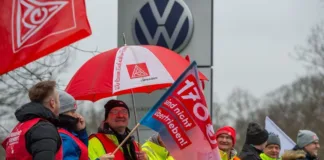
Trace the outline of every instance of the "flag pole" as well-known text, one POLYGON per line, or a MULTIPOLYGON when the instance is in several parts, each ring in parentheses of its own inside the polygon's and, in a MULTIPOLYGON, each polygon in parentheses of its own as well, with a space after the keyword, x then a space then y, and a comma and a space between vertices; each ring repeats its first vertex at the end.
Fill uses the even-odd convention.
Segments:
POLYGON ((123 34, 123 38, 124 46, 126 46, 127 45, 126 41, 126 37, 124 32, 123 34))
POLYGON ((140 123, 137 123, 137 124, 131 131, 127 136, 118 146, 112 154, 113 156, 120 148, 129 138, 140 125, 140 123))

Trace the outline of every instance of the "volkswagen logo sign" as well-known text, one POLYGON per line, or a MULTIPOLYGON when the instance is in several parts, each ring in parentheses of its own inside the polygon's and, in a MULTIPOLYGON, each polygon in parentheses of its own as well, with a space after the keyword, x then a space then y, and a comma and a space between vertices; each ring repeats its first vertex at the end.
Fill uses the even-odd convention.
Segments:
POLYGON ((193 30, 193 18, 188 6, 187 6, 183 0, 148 0, 139 10, 135 16, 133 20, 132 27, 133 36, 136 44, 145 45, 156 45, 165 47, 175 51, 179 53, 186 47, 190 40, 192 36, 193 30))

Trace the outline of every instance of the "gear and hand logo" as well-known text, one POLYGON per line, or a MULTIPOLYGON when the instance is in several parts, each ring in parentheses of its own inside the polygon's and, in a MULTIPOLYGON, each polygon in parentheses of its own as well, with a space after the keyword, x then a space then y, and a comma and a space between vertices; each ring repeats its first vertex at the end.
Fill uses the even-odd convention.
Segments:
POLYGON ((49 0, 45 1, 37 0, 12 0, 12 23, 11 27, 12 33, 12 48, 14 53, 18 53, 21 49, 29 47, 37 44, 49 37, 55 35, 66 32, 75 28, 76 28, 76 21, 74 9, 74 0, 49 0), (59 18, 58 14, 64 10, 66 16, 71 18, 71 22, 64 24, 59 24, 54 20, 59 18), (44 33, 47 28, 52 25, 56 25, 55 29, 50 31, 52 32, 44 33))

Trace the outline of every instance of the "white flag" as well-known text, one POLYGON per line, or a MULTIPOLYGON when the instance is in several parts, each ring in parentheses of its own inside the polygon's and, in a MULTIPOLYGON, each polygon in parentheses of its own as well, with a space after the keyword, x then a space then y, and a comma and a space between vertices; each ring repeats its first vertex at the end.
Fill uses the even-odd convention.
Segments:
POLYGON ((281 144, 281 148, 280 155, 282 155, 285 150, 290 150, 296 145, 294 141, 289 138, 276 124, 268 117, 266 117, 265 122, 265 127, 268 132, 272 132, 278 135, 280 139, 281 144))

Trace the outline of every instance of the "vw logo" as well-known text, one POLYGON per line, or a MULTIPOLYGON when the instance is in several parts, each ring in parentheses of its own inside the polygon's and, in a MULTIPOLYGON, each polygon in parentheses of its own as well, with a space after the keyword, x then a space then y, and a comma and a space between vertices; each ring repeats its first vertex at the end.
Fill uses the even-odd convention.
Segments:
POLYGON ((165 47, 175 51, 179 53, 186 47, 190 40, 192 36, 193 28, 193 20, 192 15, 188 7, 183 0, 148 0, 139 10, 135 16, 133 20, 132 27, 133 36, 136 44, 147 45, 156 45, 165 47))

